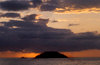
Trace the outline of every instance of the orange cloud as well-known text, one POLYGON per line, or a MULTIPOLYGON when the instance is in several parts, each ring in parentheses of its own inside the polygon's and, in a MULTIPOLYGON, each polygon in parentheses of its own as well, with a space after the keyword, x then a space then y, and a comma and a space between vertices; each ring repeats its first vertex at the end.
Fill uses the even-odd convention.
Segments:
POLYGON ((67 14, 65 13, 69 14, 73 14, 74 12, 74 14, 87 13, 92 13, 90 12, 95 13, 99 13, 100 12, 100 8, 93 8, 95 7, 91 8, 80 9, 68 8, 70 7, 66 7, 64 8, 56 8, 55 13, 58 14, 67 14))

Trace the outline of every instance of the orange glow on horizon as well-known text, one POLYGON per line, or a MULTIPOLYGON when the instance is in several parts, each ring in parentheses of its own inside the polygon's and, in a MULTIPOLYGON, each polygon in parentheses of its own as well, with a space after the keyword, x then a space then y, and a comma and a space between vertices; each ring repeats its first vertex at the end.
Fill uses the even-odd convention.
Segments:
POLYGON ((62 52, 62 54, 67 55, 69 57, 100 57, 100 50, 85 50, 83 51, 78 51, 74 52, 76 51, 72 52, 62 52))
POLYGON ((0 52, 0 58, 19 58, 23 57, 32 58, 36 57, 36 56, 40 54, 38 53, 29 53, 17 52, 5 51, 7 52, 0 52))
MULTIPOLYGON (((100 50, 85 50, 83 51, 78 51, 74 52, 76 51, 72 52, 61 52, 61 54, 63 54, 69 57, 100 57, 100 50)), ((16 52, 7 51, 5 52, 0 52, 0 58, 21 58, 22 57, 33 58, 40 54, 41 53, 36 53, 32 52, 34 53, 30 53, 16 52)))

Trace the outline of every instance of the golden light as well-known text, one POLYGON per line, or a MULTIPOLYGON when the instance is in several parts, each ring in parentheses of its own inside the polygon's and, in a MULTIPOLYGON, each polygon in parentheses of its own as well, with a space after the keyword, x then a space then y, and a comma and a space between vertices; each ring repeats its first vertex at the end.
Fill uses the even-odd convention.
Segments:
POLYGON ((22 57, 33 58, 35 57, 40 54, 38 53, 33 53, 35 52, 31 53, 28 53, 18 52, 6 51, 4 52, 0 52, 0 58, 20 58, 22 57))
POLYGON ((0 23, 0 26, 4 26, 4 24, 2 23, 0 23))
POLYGON ((33 3, 31 2, 28 3, 31 5, 33 5, 33 3))
POLYGON ((99 13, 100 12, 100 8, 94 8, 96 7, 92 8, 88 8, 82 9, 78 9, 66 7, 64 8, 56 8, 55 13, 56 14, 72 14, 76 13, 74 14, 87 13, 92 13, 90 12, 95 13, 99 13))
POLYGON ((8 28, 12 29, 15 28, 21 28, 17 26, 13 26, 8 28))
POLYGON ((35 17, 35 19, 39 19, 40 16, 43 16, 39 14, 35 17))
POLYGON ((80 51, 68 52, 60 52, 63 54, 69 57, 100 57, 100 50, 95 50, 97 49, 93 50, 86 50, 80 51))

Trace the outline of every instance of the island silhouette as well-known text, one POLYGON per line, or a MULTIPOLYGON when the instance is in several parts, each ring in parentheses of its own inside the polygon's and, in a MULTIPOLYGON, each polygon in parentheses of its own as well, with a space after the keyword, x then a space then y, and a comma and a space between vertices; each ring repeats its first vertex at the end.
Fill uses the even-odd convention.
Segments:
POLYGON ((21 57, 21 59, 27 59, 27 57, 21 57))
POLYGON ((68 58, 68 57, 58 52, 54 51, 46 51, 48 52, 44 52, 34 58, 68 58))

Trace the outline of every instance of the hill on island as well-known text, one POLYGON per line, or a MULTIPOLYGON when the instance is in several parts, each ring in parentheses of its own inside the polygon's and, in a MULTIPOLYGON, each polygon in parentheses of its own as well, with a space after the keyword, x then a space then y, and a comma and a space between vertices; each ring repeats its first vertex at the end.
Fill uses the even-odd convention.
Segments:
POLYGON ((49 52, 44 52, 34 58, 68 58, 68 57, 58 52, 52 51, 47 51, 49 52))

